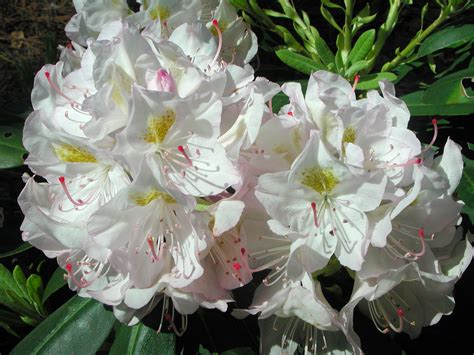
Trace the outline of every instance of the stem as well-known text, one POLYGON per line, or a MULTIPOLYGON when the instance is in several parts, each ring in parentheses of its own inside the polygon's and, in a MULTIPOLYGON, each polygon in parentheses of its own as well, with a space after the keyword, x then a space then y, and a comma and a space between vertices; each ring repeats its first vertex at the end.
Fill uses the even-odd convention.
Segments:
POLYGON ((388 14, 386 20, 379 29, 376 41, 373 49, 369 55, 369 65, 366 71, 369 74, 375 64, 378 57, 385 44, 386 40, 390 35, 395 27, 397 23, 400 10, 400 0, 396 0, 395 2, 391 2, 388 14))
POLYGON ((437 19, 428 27, 412 39, 406 47, 391 61, 384 64, 381 70, 381 72, 391 71, 401 63, 406 57, 410 55, 417 46, 429 35, 450 16, 450 6, 448 5, 442 9, 437 19))
POLYGON ((344 45, 341 51, 341 55, 344 65, 344 66, 347 71, 348 63, 348 57, 352 47, 352 38, 351 27, 354 3, 353 0, 344 0, 345 5, 346 9, 345 13, 344 36, 344 45))

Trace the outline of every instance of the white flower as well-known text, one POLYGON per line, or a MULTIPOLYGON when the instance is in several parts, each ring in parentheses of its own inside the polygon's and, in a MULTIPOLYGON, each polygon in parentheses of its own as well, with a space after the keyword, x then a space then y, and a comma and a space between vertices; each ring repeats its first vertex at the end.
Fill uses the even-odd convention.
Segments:
POLYGON ((224 149, 217 141, 219 134, 221 110, 222 105, 217 96, 211 92, 190 96, 184 99, 175 96, 171 94, 142 90, 134 87, 132 94, 132 105, 131 116, 124 130, 118 136, 117 153, 123 156, 131 168, 132 174, 136 175, 139 171, 137 164, 142 158, 156 179, 169 187, 190 195, 199 196, 216 195, 240 180, 240 175, 227 158, 224 149))
POLYGON ((343 265, 348 266, 356 270, 360 269, 368 242, 368 222, 365 212, 373 210, 380 204, 387 180, 383 175, 378 173, 365 176, 353 174, 351 170, 331 155, 319 138, 319 134, 314 130, 303 151, 293 163, 290 170, 261 176, 256 191, 256 196, 265 207, 269 215, 285 226, 307 238, 313 239, 318 246, 314 249, 315 255, 327 260, 335 253, 343 265))

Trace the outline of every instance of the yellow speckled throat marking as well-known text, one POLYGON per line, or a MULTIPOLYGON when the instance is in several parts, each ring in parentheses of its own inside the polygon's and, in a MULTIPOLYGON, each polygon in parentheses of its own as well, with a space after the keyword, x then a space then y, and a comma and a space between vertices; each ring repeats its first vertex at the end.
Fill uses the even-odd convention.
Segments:
POLYGON ((155 20, 160 19, 158 20, 163 21, 170 17, 170 12, 168 8, 164 6, 162 6, 156 5, 150 12, 150 16, 152 20, 155 20))
POLYGON ((343 135, 343 143, 354 143, 356 139, 356 133, 355 129, 351 127, 348 127, 344 130, 343 135))
POLYGON ((87 150, 87 149, 69 144, 63 144, 58 146, 54 146, 54 150, 56 155, 58 159, 65 162, 78 163, 96 163, 97 161, 94 155, 87 150))
POLYGON ((160 199, 167 203, 176 203, 176 201, 172 196, 168 194, 155 189, 147 193, 137 193, 130 195, 130 197, 135 203, 136 204, 140 206, 145 206, 155 200, 160 199))
POLYGON ((314 167, 303 171, 300 182, 304 185, 312 189, 321 194, 324 193, 330 193, 333 189, 339 182, 337 178, 334 175, 331 168, 322 169, 314 167))
POLYGON ((169 130, 175 122, 176 118, 176 114, 172 109, 167 109, 162 115, 156 116, 151 115, 148 119, 148 124, 147 131, 143 138, 146 142, 151 144, 162 143, 166 136, 169 130))

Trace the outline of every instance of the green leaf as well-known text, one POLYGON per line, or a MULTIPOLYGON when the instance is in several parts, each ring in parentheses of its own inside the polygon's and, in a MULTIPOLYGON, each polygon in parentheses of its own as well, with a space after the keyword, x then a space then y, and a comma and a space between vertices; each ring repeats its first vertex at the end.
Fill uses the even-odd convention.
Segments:
POLYGON ((28 243, 24 243, 17 248, 8 252, 7 252, 0 254, 0 259, 9 257, 23 252, 32 248, 32 245, 28 243))
POLYGON ((247 0, 230 0, 230 3, 237 9, 244 11, 248 11, 248 5, 246 1, 247 0))
POLYGON ((272 102, 272 108, 274 113, 276 113, 285 105, 289 103, 289 99, 288 98, 283 92, 279 92, 278 94, 273 97, 272 102))
POLYGON ((305 74, 310 74, 315 71, 320 70, 325 68, 317 64, 312 60, 302 55, 293 52, 287 49, 282 49, 275 52, 278 58, 284 63, 292 68, 297 70, 305 74))
POLYGON ((27 280, 23 272, 20 267, 20 266, 16 265, 14 269, 12 274, 17 286, 16 289, 18 291, 18 295, 25 299, 29 299, 28 294, 27 285, 26 287, 27 280))
POLYGON ((60 289, 65 286, 67 282, 66 281, 64 277, 65 272, 64 271, 64 270, 59 267, 58 267, 53 274, 49 280, 45 288, 42 300, 42 304, 43 303, 53 294, 60 289))
POLYGON ((176 337, 174 333, 161 333, 157 334, 154 330, 147 327, 140 323, 132 327, 121 324, 116 333, 115 340, 110 350, 109 355, 144 355, 153 354, 174 355, 176 352, 176 337))
POLYGON ((354 77, 355 74, 367 68, 369 64, 366 60, 361 60, 351 65, 351 67, 347 70, 345 74, 346 78, 350 79, 354 77))
POLYGON ((377 89, 379 86, 379 81, 384 80, 394 81, 398 78, 395 74, 388 72, 381 72, 383 73, 379 73, 362 76, 357 85, 357 89, 360 90, 364 90, 377 89))
POLYGON ((289 18, 286 14, 282 13, 273 10, 267 9, 265 9, 263 10, 265 14, 271 17, 278 18, 289 18))
POLYGON ((353 64, 359 61, 366 59, 367 54, 370 52, 374 43, 375 35, 375 31, 376 30, 372 29, 365 32, 359 37, 349 55, 349 62, 353 64))
POLYGON ((330 12, 324 6, 324 4, 321 4, 320 11, 325 20, 341 34, 345 33, 344 32, 340 26, 339 26, 334 18, 330 12))
POLYGON ((417 54, 418 58, 425 56, 429 54, 447 47, 454 48, 474 40, 474 24, 468 24, 458 27, 449 27, 435 33, 430 36, 421 44, 417 54))
POLYGON ((460 212, 466 213, 469 217, 472 223, 474 223, 474 161, 469 159, 464 156, 465 168, 464 166, 463 175, 459 185, 456 191, 458 196, 465 204, 460 212))
POLYGON ((0 264, 0 303, 19 314, 29 317, 35 322, 38 317, 37 313, 33 306, 30 304, 28 294, 26 287, 26 281, 22 272, 17 265, 14 272, 14 276, 4 265, 0 264))
POLYGON ((331 50, 326 43, 321 37, 317 37, 314 42, 314 46, 317 52, 317 53, 321 60, 325 65, 330 65, 328 64, 334 63, 335 59, 334 53, 331 50))
POLYGON ((41 315, 45 317, 46 316, 46 312, 42 305, 43 287, 41 277, 35 274, 31 274, 27 280, 26 285, 28 293, 29 298, 32 302, 35 307, 36 311, 41 315))
MULTIPOLYGON (((278 113, 281 108, 285 105, 289 103, 288 95, 287 97, 283 92, 280 92, 272 98, 272 108, 274 113, 278 113)), ((304 80, 299 80, 293 81, 300 83, 302 88, 303 93, 305 93, 307 88, 308 80, 306 79, 304 80)))
POLYGON ((411 114, 415 116, 420 115, 466 115, 474 113, 474 98, 467 95, 465 89, 462 84, 462 80, 466 78, 474 78, 474 67, 469 68, 450 74, 438 80, 427 89, 416 92, 402 97, 409 109, 411 114))
POLYGON ((23 156, 26 152, 22 144, 22 131, 17 128, 5 126, 0 126, 0 169, 11 168, 23 165, 23 156))
POLYGON ((80 353, 82 355, 91 354, 95 354, 99 349, 114 325, 115 319, 112 313, 106 310, 102 304, 94 300, 75 296, 59 308, 41 323, 16 346, 11 353, 12 355, 35 354, 52 354, 71 355, 80 353))

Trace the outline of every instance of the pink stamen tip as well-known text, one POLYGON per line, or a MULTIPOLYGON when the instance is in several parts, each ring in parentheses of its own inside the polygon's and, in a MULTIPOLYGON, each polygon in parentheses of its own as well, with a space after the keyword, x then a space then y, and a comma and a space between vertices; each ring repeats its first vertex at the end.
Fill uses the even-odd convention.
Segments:
POLYGON ((65 177, 64 176, 60 176, 59 178, 59 182, 62 184, 65 183, 65 177))
POLYGON ((436 118, 433 118, 432 121, 433 126, 433 130, 434 130, 432 139, 430 143, 426 146, 422 152, 422 154, 431 149, 437 138, 438 134, 438 123, 436 118))
POLYGON ((235 271, 239 271, 241 268, 241 264, 237 262, 234 262, 233 264, 233 268, 235 271))
POLYGON ((405 313, 404 314, 404 310, 402 308, 398 308, 396 311, 398 316, 403 318, 405 313))
POLYGON ((291 111, 289 111, 288 114, 289 116, 293 116, 293 112, 291 111))
POLYGON ((417 165, 422 163, 424 161, 420 158, 418 158, 415 160, 415 164, 417 164, 417 165))
POLYGON ((213 19, 212 21, 212 25, 214 26, 218 26, 218 20, 217 19, 213 19))
POLYGON ((315 202, 311 202, 311 207, 313 214, 314 222, 316 227, 319 227, 319 224, 317 216, 317 211, 316 204, 315 202))
POLYGON ((360 79, 360 75, 356 74, 354 78, 354 82, 352 88, 352 93, 354 93, 358 84, 358 83, 360 79))
POLYGON ((45 73, 44 73, 47 79, 51 78, 50 77, 50 72, 49 71, 45 71, 45 73))
POLYGON ((422 228, 421 227, 418 231, 418 235, 420 238, 424 238, 425 237, 424 233, 424 229, 422 228))
POLYGON ((186 152, 183 146, 182 145, 178 146, 178 148, 179 151, 184 157, 190 166, 194 166, 193 165, 192 161, 186 152))
POLYGON ((69 273, 72 272, 72 264, 69 263, 65 265, 66 269, 69 273))
POLYGON ((245 248, 241 248, 240 250, 242 255, 244 255, 246 253, 246 249, 245 248))

